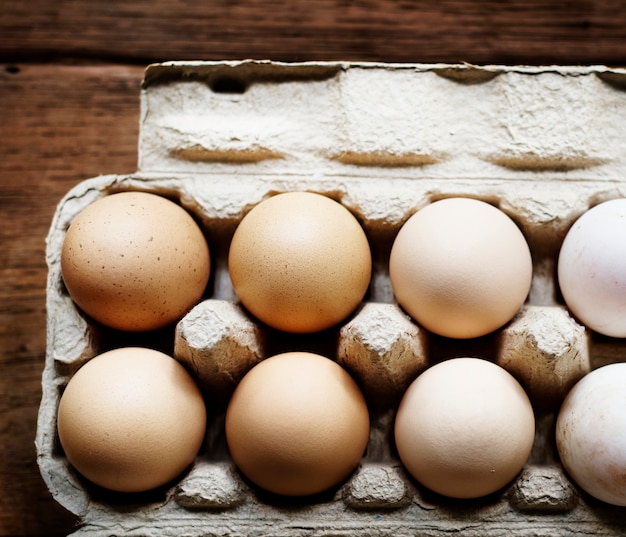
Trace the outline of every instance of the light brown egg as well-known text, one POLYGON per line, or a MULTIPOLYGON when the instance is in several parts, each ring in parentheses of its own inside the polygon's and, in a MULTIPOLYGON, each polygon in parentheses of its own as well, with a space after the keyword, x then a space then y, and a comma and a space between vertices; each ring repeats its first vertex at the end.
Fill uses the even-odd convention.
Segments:
POLYGON ((145 348, 127 347, 106 352, 90 360, 72 377, 63 393, 59 404, 57 425, 60 442, 68 460, 79 473, 94 483, 110 490, 122 492, 137 492, 149 490, 166 484, 178 476, 192 463, 202 444, 206 426, 206 410, 201 393, 194 380, 179 362, 160 352, 145 348))
POLYGON ((410 474, 420 483, 439 494, 456 498, 477 498, 497 491, 510 482, 523 468, 531 451, 535 430, 534 414, 529 399, 520 384, 503 368, 485 360, 476 358, 458 358, 445 361, 433 366, 417 377, 405 393, 398 409, 395 424, 395 441, 400 458, 410 474))
POLYGON ((372 263, 368 240, 358 221, 345 207, 325 196, 306 192, 292 192, 273 196, 260 203, 242 219, 233 237, 229 254, 229 270, 234 290, 244 306, 257 318, 273 328, 294 333, 310 333, 330 328, 344 319, 359 305, 369 286, 372 263))
POLYGON ((202 232, 194 220, 182 207, 159 195, 139 192, 124 192, 110 195, 100 199, 87 207, 74 219, 66 233, 61 254, 61 268, 63 280, 71 297, 82 310, 94 319, 110 327, 127 331, 143 331, 159 329, 176 322, 199 301, 206 287, 210 271, 210 257, 207 243, 202 232))
POLYGON ((428 330, 445 337, 458 338, 471 338, 485 335, 501 327, 515 315, 523 304, 529 292, 532 278, 532 261, 529 247, 520 229, 505 213, 488 203, 468 198, 451 198, 435 202, 418 211, 401 228, 394 242, 390 256, 390 277, 394 293, 398 302, 416 322, 428 330))
POLYGON ((232 458, 243 474, 258 486, 273 493, 290 496, 305 496, 322 492, 338 484, 354 470, 363 455, 369 437, 369 413, 364 397, 352 377, 337 363, 320 355, 303 352, 291 352, 273 356, 261 362, 248 372, 237 387, 228 406, 226 416, 226 438, 232 458))

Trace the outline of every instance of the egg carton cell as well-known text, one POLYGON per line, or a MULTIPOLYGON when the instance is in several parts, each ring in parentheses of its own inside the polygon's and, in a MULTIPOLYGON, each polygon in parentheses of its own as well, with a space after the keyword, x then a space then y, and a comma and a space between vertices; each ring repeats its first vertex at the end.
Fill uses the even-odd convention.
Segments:
POLYGON ((75 535, 229 535, 326 536, 349 535, 502 535, 568 534, 623 535, 624 508, 598 501, 582 490, 561 466, 555 443, 556 413, 567 392, 582 376, 603 365, 623 361, 625 341, 592 332, 572 315, 561 295, 556 274, 559 250, 568 231, 579 216, 602 201, 626 196, 626 95, 623 91, 626 71, 601 67, 519 67, 451 65, 401 65, 313 62, 290 64, 260 61, 227 62, 173 62, 147 67, 142 88, 138 172, 89 178, 77 185, 60 201, 47 237, 47 346, 36 440, 38 462, 43 478, 56 501, 81 518, 75 535), (204 395, 208 416, 205 440, 193 464, 174 481, 145 493, 115 493, 88 482, 69 463, 57 435, 57 412, 64 389, 79 368, 98 354, 126 345, 158 349, 178 359, 196 379, 204 395), (339 363, 358 382, 370 410, 368 446, 354 471, 334 487, 309 497, 293 498, 268 493, 250 481, 233 463, 225 436, 225 414, 229 398, 245 374, 268 356, 293 350, 319 353, 339 363), (104 327, 74 304, 61 275, 61 248, 70 223, 86 207, 106 196, 125 191, 149 192, 170 199, 187 211, 202 229, 211 253, 211 275, 204 294, 180 321, 157 331, 132 333, 104 327), (228 270, 229 245, 240 221, 263 200, 283 192, 310 191, 336 200, 356 218, 367 236, 372 256, 371 282, 360 305, 338 325, 314 334, 288 334, 257 320, 238 300, 228 270), (419 210, 439 200, 455 197, 483 200, 504 212, 520 228, 532 255, 532 282, 525 302, 514 317, 494 332, 468 339, 455 339, 431 333, 412 319, 396 301, 388 272, 393 240, 405 222, 419 210), (526 465, 512 481, 498 491, 476 499, 453 499, 432 492, 408 474, 396 451, 393 430, 399 400, 412 381, 435 364, 467 355, 499 364, 516 378, 529 396, 535 415, 535 438, 526 465))

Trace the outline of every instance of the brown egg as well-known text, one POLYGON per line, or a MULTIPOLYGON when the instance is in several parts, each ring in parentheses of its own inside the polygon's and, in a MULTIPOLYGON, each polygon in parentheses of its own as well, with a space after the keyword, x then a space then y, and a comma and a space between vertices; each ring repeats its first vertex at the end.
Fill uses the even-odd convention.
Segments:
POLYGON ((390 256, 390 280, 398 302, 416 322, 428 330, 445 337, 458 338, 472 338, 486 335, 510 321, 524 303, 530 289, 532 274, 532 262, 530 250, 524 236, 512 219, 499 209, 485 202, 467 198, 450 198, 435 202, 418 211, 403 225, 394 242, 390 256))
POLYGON ((206 425, 206 410, 202 396, 194 380, 179 362, 164 354, 150 349, 128 347, 106 352, 85 363, 71 379, 62 395, 58 410, 58 431, 60 442, 68 460, 79 473, 96 484, 114 491, 127 492, 146 491, 168 483, 182 473, 193 461, 203 441, 206 425))
POLYGON ((208 246, 202 232, 194 220, 183 208, 161 196, 139 192, 123 192, 104 197, 85 208, 74 220, 67 231, 61 251, 61 267, 63 280, 71 297, 82 310, 96 320, 110 327, 127 331, 144 331, 162 328, 177 321, 199 301, 207 285, 210 269, 210 258, 208 246))
POLYGON ((433 366, 417 377, 405 393, 398 409, 395 424, 395 441, 400 458, 410 474, 420 483, 439 494, 456 498, 477 498, 497 491, 510 482, 523 469, 532 448, 535 430, 534 413, 528 398, 521 386, 506 370, 486 360, 475 358, 458 358, 445 361, 433 366))
POLYGON ((356 218, 342 205, 322 195, 305 192, 293 192, 274 196, 262 202, 250 211, 239 224, 231 243, 229 255, 229 270, 234 290, 244 306, 261 321, 276 329, 296 333, 310 333, 330 328, 344 319, 358 306, 369 286, 372 263, 368 240, 356 218))
POLYGON ((226 438, 232 458, 241 471, 258 486, 273 493, 291 496, 304 496, 322 492, 338 484, 354 470, 363 455, 369 437, 369 414, 363 395, 350 375, 334 361, 319 355, 305 352, 291 352, 273 356, 261 362, 248 372, 237 387, 228 406, 226 416, 226 438))

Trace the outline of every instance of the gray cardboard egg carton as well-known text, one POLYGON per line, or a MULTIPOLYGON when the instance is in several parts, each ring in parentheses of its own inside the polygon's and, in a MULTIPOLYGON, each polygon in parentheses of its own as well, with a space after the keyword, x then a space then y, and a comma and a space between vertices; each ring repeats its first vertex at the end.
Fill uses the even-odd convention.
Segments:
POLYGON ((553 432, 556 410, 567 388, 592 368, 624 358, 626 342, 599 337, 580 326, 565 309, 555 281, 555 264, 562 239, 575 218, 596 202, 626 195, 626 71, 601 67, 476 67, 468 65, 404 65, 329 63, 282 64, 262 61, 235 62, 178 62, 149 66, 142 89, 138 172, 128 175, 108 175, 86 180, 70 191, 59 205, 48 236, 47 351, 36 442, 41 473, 55 499, 82 520, 75 535, 366 536, 513 535, 624 535, 626 511, 589 498, 567 479, 555 453, 553 432), (68 466, 56 437, 56 412, 60 394, 74 370, 99 351, 127 344, 144 344, 173 353, 197 376, 207 396, 210 417, 205 446, 187 475, 155 492, 128 496, 112 494, 88 484, 68 466), (64 232, 74 216, 96 198, 128 188, 156 192, 177 200, 203 224, 213 255, 213 275, 205 298, 174 329, 146 335, 122 334, 94 325, 77 311, 62 285, 59 258, 64 232), (319 497, 297 500, 277 498, 258 490, 240 475, 228 456, 223 433, 224 404, 238 379, 263 356, 286 349, 311 350, 332 356, 357 378, 371 406, 372 427, 369 445, 359 467, 344 483, 319 497), (339 328, 313 336, 289 336, 261 327, 239 307, 230 284, 226 261, 229 240, 238 222, 257 202, 274 193, 304 189, 323 193, 341 202, 357 216, 370 238, 374 260, 373 278, 364 305, 339 328), (410 320, 394 302, 386 268, 392 239, 408 216, 433 200, 455 195, 476 197, 497 205, 514 219, 528 239, 534 259, 534 281, 525 307, 500 332, 474 340, 450 340, 429 335, 410 320), (430 493, 405 474, 394 451, 392 429, 395 407, 408 383, 431 362, 460 355, 478 355, 498 362, 514 374, 528 391, 537 413, 536 443, 525 469, 505 490, 478 500, 450 500, 430 493))

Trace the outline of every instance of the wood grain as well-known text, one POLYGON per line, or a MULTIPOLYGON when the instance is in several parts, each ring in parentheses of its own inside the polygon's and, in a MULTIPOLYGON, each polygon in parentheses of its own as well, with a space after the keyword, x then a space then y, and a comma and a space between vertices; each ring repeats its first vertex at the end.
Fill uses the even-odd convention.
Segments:
POLYGON ((35 459, 34 439, 46 340, 45 323, 45 238, 58 201, 77 182, 100 173, 132 171, 136 169, 139 88, 143 70, 137 67, 76 67, 32 64, 0 71, 0 100, 3 106, 0 135, 0 243, 3 249, 0 258, 0 446, 0 535, 66 535, 72 528, 75 520, 53 501, 40 476, 35 459))
POLYGON ((613 0, 530 1, 526 0, 300 0, 289 1, 267 0, 193 2, 182 0, 136 0, 131 2, 66 0, 35 0, 31 1, 5 0, 0 8, 0 33, 3 37, 2 53, 4 61, 29 61, 45 57, 51 60, 67 57, 139 63, 176 59, 238 59, 247 58, 283 60, 367 60, 401 62, 448 62, 534 64, 625 64, 624 41, 626 37, 626 3, 613 0))

